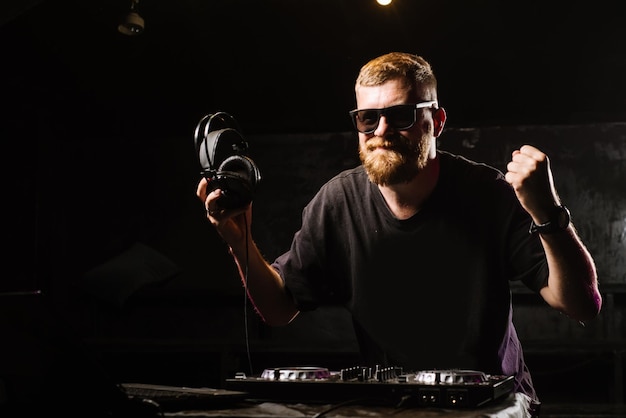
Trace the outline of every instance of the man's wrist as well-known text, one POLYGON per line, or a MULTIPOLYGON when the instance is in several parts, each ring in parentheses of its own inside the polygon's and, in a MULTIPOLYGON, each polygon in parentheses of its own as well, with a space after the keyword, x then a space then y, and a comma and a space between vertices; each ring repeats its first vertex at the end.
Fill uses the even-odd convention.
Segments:
POLYGON ((530 224, 529 233, 532 234, 538 233, 541 234, 550 234, 567 229, 571 222, 571 214, 568 208, 564 205, 559 205, 546 223, 536 224, 533 219, 530 224))

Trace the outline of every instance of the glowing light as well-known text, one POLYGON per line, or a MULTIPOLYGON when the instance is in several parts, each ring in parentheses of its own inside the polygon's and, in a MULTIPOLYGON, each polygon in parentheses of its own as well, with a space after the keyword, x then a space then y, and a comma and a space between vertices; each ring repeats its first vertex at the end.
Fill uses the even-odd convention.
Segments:
POLYGON ((391 4, 392 0, 377 0, 377 3, 382 6, 386 6, 390 4, 391 4))

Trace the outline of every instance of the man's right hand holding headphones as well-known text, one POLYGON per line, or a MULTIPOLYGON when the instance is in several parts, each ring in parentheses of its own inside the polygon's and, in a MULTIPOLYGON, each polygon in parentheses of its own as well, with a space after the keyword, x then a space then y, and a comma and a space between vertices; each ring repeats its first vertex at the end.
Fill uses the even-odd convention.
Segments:
POLYGON ((251 211, 252 201, 243 206, 234 208, 225 208, 220 205, 219 201, 223 196, 223 191, 219 188, 212 189, 210 184, 211 180, 203 177, 198 184, 196 193, 199 199, 204 202, 208 220, 215 226, 219 234, 229 246, 234 247, 245 245, 251 223, 251 211))

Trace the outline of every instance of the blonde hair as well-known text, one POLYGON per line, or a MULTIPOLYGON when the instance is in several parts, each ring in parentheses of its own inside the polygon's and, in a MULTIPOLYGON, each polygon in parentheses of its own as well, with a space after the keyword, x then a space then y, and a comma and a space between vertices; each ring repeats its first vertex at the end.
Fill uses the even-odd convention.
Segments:
POLYGON ((375 58, 371 60, 361 67, 360 71, 356 80, 355 89, 361 86, 378 86, 390 80, 400 79, 405 81, 409 87, 416 91, 420 88, 430 92, 434 96, 422 99, 436 100, 437 81, 431 66, 425 59, 420 56, 414 54, 399 52, 391 52, 375 58))

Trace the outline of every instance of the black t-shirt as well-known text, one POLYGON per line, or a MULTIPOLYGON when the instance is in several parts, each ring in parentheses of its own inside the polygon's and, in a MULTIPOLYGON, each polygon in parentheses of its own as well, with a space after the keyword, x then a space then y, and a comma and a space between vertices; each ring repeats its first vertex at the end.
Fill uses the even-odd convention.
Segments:
POLYGON ((351 313, 364 360, 370 365, 400 366, 409 371, 436 369, 471 369, 495 375, 516 375, 517 390, 537 399, 513 323, 509 281, 521 281, 536 292, 547 283, 547 265, 540 239, 528 233, 530 219, 501 172, 491 167, 439 150, 440 177, 433 193, 418 213, 406 220, 399 220, 392 215, 376 185, 370 182, 362 166, 340 173, 324 185, 303 211, 301 228, 294 236, 290 250, 277 258, 273 264, 285 282, 299 309, 304 311, 331 304, 345 306, 351 313))

